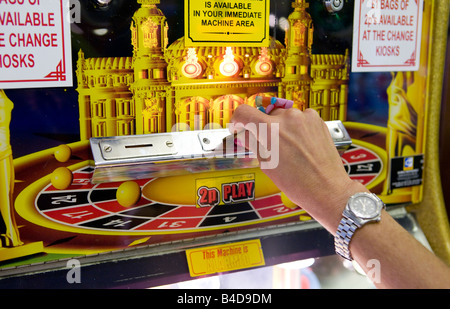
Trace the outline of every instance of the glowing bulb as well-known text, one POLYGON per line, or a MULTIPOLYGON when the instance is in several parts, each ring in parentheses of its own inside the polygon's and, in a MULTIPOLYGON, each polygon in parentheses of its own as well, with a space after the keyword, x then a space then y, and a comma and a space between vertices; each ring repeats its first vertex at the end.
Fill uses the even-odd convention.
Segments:
POLYGON ((266 63, 262 64, 264 65, 260 65, 262 66, 260 67, 263 72, 266 72, 270 70, 270 66, 266 63))
POLYGON ((197 69, 195 65, 191 64, 189 66, 188 64, 185 68, 185 72, 189 74, 193 74, 195 73, 197 69))
POLYGON ((234 68, 234 65, 232 63, 229 63, 225 64, 223 68, 225 72, 225 73, 229 74, 233 72, 234 68))
POLYGON ((230 77, 235 75, 239 72, 239 67, 237 63, 235 62, 233 52, 231 47, 227 47, 226 49, 226 53, 224 56, 224 60, 220 66, 220 71, 222 75, 230 77))

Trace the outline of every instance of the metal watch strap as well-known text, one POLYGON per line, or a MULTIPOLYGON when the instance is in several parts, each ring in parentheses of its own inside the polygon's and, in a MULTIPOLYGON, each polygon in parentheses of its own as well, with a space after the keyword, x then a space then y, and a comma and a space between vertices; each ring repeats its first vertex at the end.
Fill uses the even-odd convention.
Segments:
POLYGON ((344 216, 341 221, 336 234, 335 239, 335 249, 337 254, 350 261, 354 260, 353 259, 350 252, 349 247, 350 242, 356 230, 359 226, 352 220, 344 216))

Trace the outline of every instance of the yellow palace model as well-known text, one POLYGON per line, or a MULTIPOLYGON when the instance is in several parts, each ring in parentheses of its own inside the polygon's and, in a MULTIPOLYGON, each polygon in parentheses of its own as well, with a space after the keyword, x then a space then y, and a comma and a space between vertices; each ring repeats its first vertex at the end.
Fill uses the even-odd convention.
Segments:
POLYGON ((241 104, 255 105, 255 96, 276 96, 293 100, 298 109, 313 108, 319 112, 324 120, 346 120, 349 72, 349 55, 316 55, 311 52, 314 30, 312 18, 306 10, 310 5, 304 0, 296 0, 292 5, 294 10, 289 17, 285 45, 272 38, 268 47, 186 46, 184 36, 168 46, 168 25, 163 12, 157 6, 160 0, 137 0, 142 6, 134 14, 131 26, 133 51, 133 57, 95 58, 86 58, 80 49, 77 67, 81 138, 129 135, 155 133, 177 130, 195 130, 214 127, 226 127, 234 110, 241 104))

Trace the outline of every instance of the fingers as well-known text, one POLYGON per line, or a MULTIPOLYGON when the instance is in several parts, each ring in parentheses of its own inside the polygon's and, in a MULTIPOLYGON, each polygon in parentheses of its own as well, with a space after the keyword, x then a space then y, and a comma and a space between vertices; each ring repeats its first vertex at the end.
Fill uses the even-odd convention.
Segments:
POLYGON ((241 105, 235 111, 231 120, 231 125, 229 126, 229 130, 237 135, 237 141, 239 142, 248 149, 254 151, 256 142, 258 139, 258 124, 262 123, 266 123, 270 121, 269 116, 255 108, 247 105, 241 105))
POLYGON ((266 153, 271 141, 271 129, 270 125, 273 120, 270 116, 253 107, 246 105, 241 105, 236 110, 233 115, 229 129, 231 132, 236 134, 236 141, 239 146, 243 146, 251 151, 258 156, 259 159, 267 157, 266 153))
POLYGON ((231 122, 234 124, 241 124, 244 126, 251 123, 255 124, 262 123, 269 123, 270 121, 270 116, 262 112, 255 108, 248 105, 240 105, 236 110, 233 115, 231 122))

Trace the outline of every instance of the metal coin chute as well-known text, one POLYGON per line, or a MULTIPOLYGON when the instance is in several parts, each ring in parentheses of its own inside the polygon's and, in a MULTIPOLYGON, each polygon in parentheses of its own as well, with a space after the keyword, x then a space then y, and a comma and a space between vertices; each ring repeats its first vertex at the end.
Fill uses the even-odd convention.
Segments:
MULTIPOLYGON (((92 181, 93 183, 116 182, 157 177, 164 177, 211 171, 253 168, 260 166, 257 158, 253 153, 234 142, 234 134, 227 129, 177 132, 132 136, 122 136, 90 139, 91 148, 95 164, 95 170, 92 181)), ((326 122, 336 147, 341 155, 349 148, 352 142, 350 137, 341 121, 326 122)))

